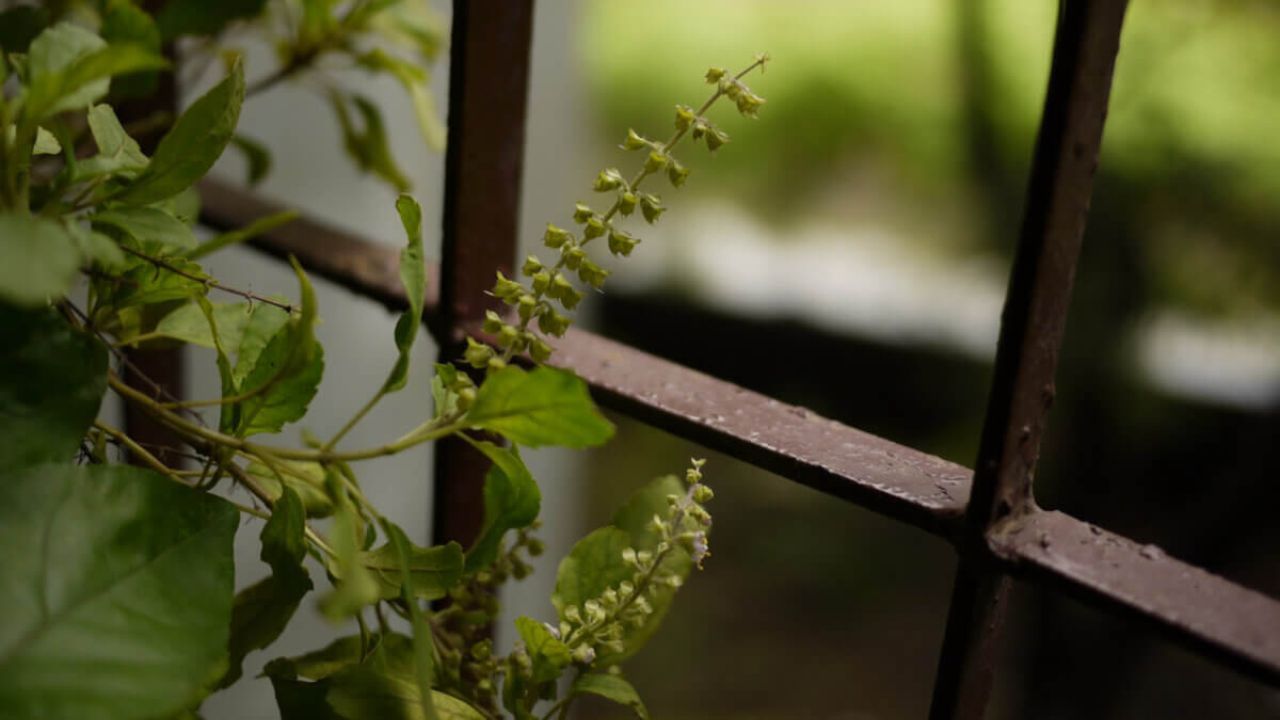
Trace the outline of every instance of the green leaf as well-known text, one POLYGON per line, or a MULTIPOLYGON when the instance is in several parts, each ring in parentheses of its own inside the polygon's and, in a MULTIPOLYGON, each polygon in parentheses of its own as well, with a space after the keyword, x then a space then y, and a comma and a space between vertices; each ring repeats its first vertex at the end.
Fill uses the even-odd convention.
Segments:
POLYGON ((90 217, 92 223, 97 229, 111 228, 135 241, 135 248, 152 255, 169 255, 175 250, 187 250, 196 247, 196 240, 191 228, 179 219, 161 209, 154 207, 121 207, 100 212, 90 217))
POLYGON ((570 372, 548 367, 540 367, 528 372, 513 365, 490 373, 478 390, 476 400, 466 417, 471 426, 495 432, 518 444, 532 446, 554 445, 577 448, 599 445, 608 440, 614 432, 614 426, 600 414, 591 399, 585 383, 570 372))
MULTIPOLYGON (((325 698, 339 717, 348 720, 430 720, 431 716, 424 713, 421 693, 417 685, 408 678, 401 675, 383 674, 365 666, 330 677, 326 682, 329 688, 325 698)), ((430 692, 437 719, 442 720, 485 720, 486 716, 465 701, 435 690, 430 692)))
POLYGON ((607 673, 590 673, 581 676, 576 680, 570 690, 570 696, 589 694, 600 696, 619 704, 630 707, 640 720, 648 720, 650 716, 644 704, 633 686, 621 676, 607 673))
POLYGON ((128 205, 148 205, 171 197, 187 189, 207 173, 229 142, 237 123, 244 93, 244 78, 242 66, 237 62, 228 76, 191 105, 177 120, 158 145, 150 163, 134 182, 115 199, 128 205))
POLYGON ((246 472, 257 479, 267 494, 269 500, 275 502, 282 497, 284 488, 288 487, 302 500, 306 517, 326 517, 332 514, 334 506, 325 489, 325 469, 319 463, 298 461, 278 460, 277 464, 287 469, 278 475, 266 466, 254 461, 244 468, 246 472))
POLYGON ((296 219, 301 214, 296 210, 286 210, 259 218, 248 225, 216 236, 184 254, 189 259, 197 259, 230 246, 241 243, 263 234, 267 233, 296 219))
POLYGON ((352 119, 347 106, 348 97, 336 91, 330 93, 330 100, 342 134, 344 148, 360 169, 373 173, 389 183, 400 192, 408 190, 411 184, 397 164, 392 153, 381 112, 377 105, 362 96, 350 95, 349 99, 361 116, 363 132, 358 129, 352 119))
POLYGON ((130 180, 147 167, 148 160, 135 140, 128 136, 111 107, 107 105, 95 105, 90 107, 87 116, 89 127, 99 151, 95 156, 79 161, 73 174, 73 181, 79 182, 105 175, 117 175, 130 180))
POLYGON ((556 680, 572 662, 571 652, 565 644, 551 634, 548 628, 542 623, 526 616, 520 616, 515 622, 516 628, 525 644, 533 664, 533 679, 536 684, 556 680))
POLYGON ((107 236, 82 226, 77 222, 64 220, 64 226, 75 242, 84 262, 105 271, 116 272, 124 270, 128 267, 127 259, 117 243, 107 236))
MULTIPOLYGON (((434 670, 434 642, 431 628, 422 616, 422 610, 418 603, 414 577, 415 550, 400 527, 383 519, 382 526, 395 551, 401 580, 399 596, 409 610, 412 632, 414 665, 415 671, 413 676, 418 694, 418 707, 427 719, 438 720, 439 716, 434 705, 431 687, 434 670)), ((460 562, 460 547, 458 550, 460 562)))
POLYGON ((236 20, 253 18, 259 15, 266 4, 266 0, 222 0, 218 2, 209 2, 209 0, 170 0, 159 13, 157 20, 163 38, 169 40, 181 35, 215 35, 221 32, 227 25, 236 20))
POLYGON ((56 312, 47 309, 21 310, 0 303, 0 327, 4 327, 5 341, 0 347, 0 468, 6 473, 23 466, 47 460, 70 460, 97 413, 106 388, 107 352, 99 341, 71 328, 56 312))
POLYGON ((29 88, 24 113, 29 120, 37 121, 62 111, 84 108, 106 95, 112 75, 167 67, 167 60, 146 48, 133 44, 109 45, 94 33, 67 22, 62 22, 47 29, 31 42, 29 57, 29 88))
POLYGON ((622 562, 622 552, 631 545, 630 536, 624 531, 611 525, 595 530, 577 542, 568 555, 563 558, 558 569, 555 589, 551 601, 564 620, 563 610, 570 605, 581 607, 586 600, 597 598, 608 588, 633 578, 634 570, 622 562))
POLYGON ((189 707, 224 670, 234 579, 232 543, 239 517, 235 508, 218 498, 189 489, 152 472, 128 466, 41 465, 8 474, 0 488, 0 547, 28 549, 7 555, 0 574, 0 705, 8 718, 93 718, 101 720, 170 716, 189 707))
MULTIPOLYGON (((127 44, 137 45, 156 55, 161 54, 161 39, 159 30, 151 16, 129 0, 110 0, 102 17, 101 35, 110 45, 127 44)), ((158 80, 155 72, 145 72, 122 76, 113 80, 112 90, 115 97, 143 97, 155 92, 158 80)))
POLYGON ((320 604, 321 611, 332 620, 341 620, 349 618, 364 607, 378 601, 381 596, 381 588, 374 576, 362 562, 361 542, 359 535, 360 525, 355 511, 348 502, 337 502, 329 534, 329 542, 335 557, 326 560, 329 572, 337 581, 333 590, 322 598, 320 604))
POLYGON ((375 49, 356 58, 358 64, 372 72, 384 72, 393 76, 404 88, 410 97, 421 134, 428 147, 437 150, 444 147, 446 136, 446 130, 441 122, 432 97, 427 86, 429 75, 425 69, 378 49, 375 49))
POLYGON ((491 564, 497 556, 503 537, 507 531, 528 526, 536 519, 540 510, 541 497, 539 487, 516 449, 509 450, 486 441, 474 441, 466 438, 494 463, 486 475, 483 493, 485 506, 484 522, 479 536, 466 555, 466 573, 474 572, 491 564))
POLYGON ((272 568, 272 575, 237 594, 232 610, 229 645, 230 666, 219 687, 229 686, 241 677, 243 660, 249 652, 266 647, 276 640, 285 628, 305 595, 313 586, 302 564, 307 548, 304 534, 306 517, 302 501, 294 491, 286 486, 281 496, 275 501, 272 512, 261 533, 261 559, 272 568))
MULTIPOLYGON (((347 670, 359 667, 362 661, 362 638, 354 635, 336 640, 324 648, 295 658, 277 658, 266 665, 262 673, 271 679, 283 720, 341 720, 325 700, 330 685, 324 682, 302 682, 299 678, 321 681, 347 670)), ((377 662, 380 670, 386 673, 406 676, 413 673, 412 640, 402 635, 401 634, 373 635, 369 640, 376 650, 366 662, 377 662)))
POLYGON ((69 290, 76 276, 81 259, 77 243, 64 226, 52 220, 28 215, 0 213, 0 285, 0 300, 24 306, 44 305, 50 298, 61 296, 69 290))
MULTIPOLYGON (((199 304, 192 302, 178 307, 161 318, 149 335, 161 336, 208 348, 214 348, 214 331, 199 304)), ((219 340, 225 349, 234 350, 239 344, 252 315, 257 307, 245 302, 233 303, 210 303, 219 340)), ((132 338, 121 338, 128 343, 132 338)))
POLYGON ((36 136, 32 151, 32 155, 56 155, 62 153, 62 148, 55 136, 43 127, 38 127, 36 136))
POLYGON ((234 134, 229 143, 235 147, 244 155, 247 166, 246 180, 249 187, 253 187, 266 177, 270 170, 272 162, 271 154, 267 147, 261 143, 240 134, 234 134))
MULTIPOLYGON (((129 255, 124 258, 126 270, 117 276, 93 277, 92 285, 99 298, 100 314, 128 309, 136 306, 153 305, 170 301, 191 299, 205 295, 208 289, 202 280, 207 277, 199 265, 176 257, 170 257, 165 260, 169 265, 182 271, 186 275, 177 273, 135 256, 129 255)), ((104 330, 114 332, 118 329, 114 321, 122 322, 128 318, 95 317, 95 323, 104 330)), ((126 331, 121 336, 128 336, 126 331)))
POLYGON ((401 195, 395 203, 408 239, 408 244, 401 252, 399 261, 401 281, 406 291, 410 308, 399 317, 394 333, 396 345, 399 352, 397 360, 382 388, 381 393, 396 392, 404 387, 407 381, 411 350, 421 325, 426 288, 426 276, 423 253, 423 242, 421 228, 421 210, 417 202, 409 195, 401 195))
POLYGON ((290 320, 289 314, 282 309, 271 305, 257 304, 244 329, 238 346, 229 346, 226 351, 233 352, 237 355, 233 376, 236 385, 242 385, 271 341, 290 320))
MULTIPOLYGON (((416 597, 428 600, 442 598, 461 579, 464 565, 462 548, 459 544, 452 542, 445 545, 423 548, 410 543, 407 549, 412 585, 416 597)), ((388 543, 373 551, 360 553, 359 563, 371 572, 378 585, 380 597, 387 600, 399 597, 403 575, 400 560, 395 547, 388 543)))

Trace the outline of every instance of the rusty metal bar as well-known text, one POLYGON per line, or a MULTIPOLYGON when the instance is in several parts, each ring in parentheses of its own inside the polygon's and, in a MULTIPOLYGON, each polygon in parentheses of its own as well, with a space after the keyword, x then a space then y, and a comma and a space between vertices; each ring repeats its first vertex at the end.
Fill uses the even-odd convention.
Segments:
MULTIPOLYGON (((533 0, 457 0, 453 5, 449 99, 449 138, 446 156, 443 238, 438 311, 429 325, 440 345, 440 362, 450 362, 461 355, 462 326, 482 319, 485 310, 496 305, 485 293, 492 285, 496 268, 510 275, 515 260, 532 34, 533 0)), ((437 542, 456 540, 466 545, 478 535, 483 519, 482 485, 489 462, 460 440, 448 439, 436 445, 433 533, 437 542)))
MULTIPOLYGON (((948 537, 959 538, 969 491, 969 470, 842 425, 612 341, 574 329, 557 345, 557 362, 582 376, 605 406, 830 494, 948 537)), ((1280 602, 1216 577, 1059 513, 1030 513, 992 538, 993 562, 1031 582, 1048 582, 1138 617, 1194 648, 1280 686, 1280 602)), ((396 269, 398 250, 301 219, 250 243, 257 249, 278 257, 294 253, 308 270, 372 298, 395 312, 407 307, 396 269)), ((220 231, 241 226, 282 209, 256 199, 252 193, 207 181, 202 184, 202 222, 220 231)), ((436 312, 430 300, 427 315, 436 312)))
POLYGON ((992 682, 994 657, 1008 592, 1008 581, 989 558, 988 537, 1004 523, 1035 511, 1032 482, 1048 412, 1054 397, 1054 378, 1099 155, 1113 72, 1126 5, 1125 0, 1063 0, 1060 7, 1048 88, 1027 193, 1027 202, 1004 308, 993 379, 967 513, 968 529, 957 545, 961 553, 934 692, 931 718, 982 718, 992 682))

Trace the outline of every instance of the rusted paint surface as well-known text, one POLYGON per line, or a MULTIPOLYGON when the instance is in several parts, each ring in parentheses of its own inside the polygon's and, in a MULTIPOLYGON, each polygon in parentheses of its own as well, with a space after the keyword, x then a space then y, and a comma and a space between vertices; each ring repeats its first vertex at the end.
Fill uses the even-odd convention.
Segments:
POLYGON ((978 719, 984 715, 991 684, 996 643, 1009 584, 986 556, 986 534, 997 524, 1035 510, 1032 486, 1041 440, 1055 393, 1054 379, 1097 167, 1113 72, 1126 6, 1125 0, 1062 0, 1048 87, 1028 186, 1026 206, 1004 306, 993 380, 975 468, 971 501, 967 511, 968 528, 957 546, 961 555, 931 708, 933 720, 978 719))
POLYGON ((1081 598, 1150 622, 1170 637, 1272 685, 1280 686, 1280 601, 1168 556, 1158 547, 1135 542, 1058 512, 1036 512, 1016 521, 992 537, 992 548, 1015 572, 1026 579, 1055 585, 1081 598))

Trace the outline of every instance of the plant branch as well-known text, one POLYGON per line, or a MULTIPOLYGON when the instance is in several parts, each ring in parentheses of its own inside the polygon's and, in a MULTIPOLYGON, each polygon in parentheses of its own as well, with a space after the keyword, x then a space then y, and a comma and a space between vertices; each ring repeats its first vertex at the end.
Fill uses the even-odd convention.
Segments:
POLYGON ((213 278, 203 277, 187 272, 160 258, 156 258, 124 245, 118 245, 123 251, 150 263, 157 267, 202 284, 210 288, 237 295, 246 299, 271 305, 291 313, 295 310, 292 305, 261 296, 249 291, 241 290, 224 284, 213 278))

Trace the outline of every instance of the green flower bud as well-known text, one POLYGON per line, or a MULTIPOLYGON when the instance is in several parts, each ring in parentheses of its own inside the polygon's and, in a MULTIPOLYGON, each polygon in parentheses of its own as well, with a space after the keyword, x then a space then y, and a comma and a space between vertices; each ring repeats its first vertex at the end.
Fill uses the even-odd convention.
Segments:
POLYGON ((684 184, 689 174, 689 170, 673 158, 667 169, 667 173, 670 183, 675 187, 679 187, 684 184))
POLYGON ((531 557, 537 557, 542 555, 545 550, 545 546, 543 542, 536 538, 530 538, 526 545, 526 550, 531 557))
POLYGON ((700 139, 708 132, 710 125, 705 119, 699 117, 695 121, 691 135, 693 140, 696 141, 700 139))
POLYGON ((621 147, 626 150, 636 150, 650 145, 651 142, 638 134, 634 129, 629 129, 627 136, 621 147))
POLYGON ((765 103, 765 99, 745 89, 735 100, 739 112, 744 116, 753 118, 757 117, 760 106, 765 103))
POLYGON ((688 469, 686 472, 686 482, 693 484, 697 483, 702 479, 702 475, 700 471, 696 469, 688 469))
POLYGON ((457 392, 457 397, 456 404, 459 409, 464 411, 468 409, 473 405, 476 398, 476 390, 473 388, 463 388, 457 392))
MULTIPOLYGON (((701 469, 706 463, 706 459, 691 458, 690 463, 695 469, 701 469)), ((767 54, 764 55, 767 57, 767 54)))
POLYGON ((534 255, 529 255, 524 262, 522 268, 522 273, 526 276, 532 276, 534 275, 543 269, 543 265, 539 258, 534 255))
POLYGON ((617 204, 619 213, 625 217, 631 215, 634 211, 638 202, 637 196, 628 190, 620 195, 617 204))
POLYGON ((492 348, 486 345, 476 342, 474 339, 467 337, 467 348, 464 353, 464 361, 473 367, 478 368, 485 367, 494 356, 494 352, 492 348))
POLYGON ((517 310, 520 317, 523 321, 528 322, 533 316, 538 305, 537 299, 533 295, 527 294, 523 294, 518 300, 517 310))
POLYGON ((606 227, 603 221, 597 217, 592 217, 586 221, 584 229, 584 238, 588 240, 604 235, 606 227))
POLYGON ((636 559, 639 564, 643 566, 647 566, 651 563, 653 556, 652 552, 647 550, 641 550, 636 553, 636 559))
POLYGON ((583 608, 588 622, 593 623, 599 622, 604 619, 606 614, 604 609, 597 600, 592 599, 585 602, 583 608))
POLYGON ((694 110, 690 107, 686 105, 676 105, 676 111, 675 126, 679 131, 683 131, 689 128, 694 122, 697 116, 694 110))
POLYGON ((501 370, 505 368, 507 364, 500 358, 495 356, 490 358, 487 364, 487 370, 493 372, 501 370))
POLYGON ((652 224, 656 222, 665 210, 659 197, 648 193, 642 193, 640 196, 640 203, 643 217, 648 223, 652 224))
POLYGON ((601 596, 601 601, 607 606, 611 607, 617 605, 619 600, 617 592, 612 588, 607 588, 601 596))
POLYGON ((708 149, 712 152, 717 150, 729 141, 729 135, 718 128, 711 127, 708 131, 706 138, 706 142, 708 149))
POLYGON ((738 81, 730 79, 722 79, 718 85, 720 92, 735 100, 744 92, 744 88, 738 81))
POLYGON ((595 650, 586 644, 582 644, 573 650, 572 654, 572 658, 575 663, 584 665, 588 665, 593 662, 596 656, 595 650))
POLYGON ((679 589, 683 584, 683 580, 680 576, 672 574, 663 578, 663 582, 670 587, 674 589, 679 589))
POLYGON ((650 522, 650 529, 657 533, 662 534, 667 531, 667 522, 659 515, 655 513, 650 522))
POLYGON ((582 619, 580 613, 579 608, 575 605, 569 605, 565 607, 563 612, 566 619, 575 623, 580 623, 582 619))
MULTIPOLYGON (((528 343, 529 354, 535 362, 544 363, 550 359, 553 351, 550 345, 540 338, 534 338, 528 343)), ((540 541, 530 541, 529 550, 530 556, 536 556, 542 553, 542 546, 540 541), (538 548, 537 552, 533 551, 536 546, 538 548)))
POLYGON ((594 211, 592 211, 590 207, 582 203, 576 203, 573 217, 574 221, 580 224, 585 223, 595 215, 594 211))
POLYGON ((628 581, 624 581, 619 584, 618 590, 621 597, 626 598, 631 596, 634 592, 634 586, 628 581))
POLYGON ((494 310, 487 310, 485 314, 485 318, 483 322, 482 328, 485 333, 492 334, 498 333, 504 325, 502 318, 494 310))
POLYGON ((470 653, 473 658, 477 660, 482 661, 489 659, 492 655, 492 641, 487 639, 476 643, 470 648, 470 653))
POLYGON ((566 310, 573 310, 580 302, 583 298, 583 293, 569 285, 560 289, 559 297, 557 298, 566 310))
POLYGON ((601 289, 610 273, 589 260, 584 260, 578 269, 578 275, 581 280, 594 288, 601 289))
POLYGON ((637 564, 637 553, 635 549, 627 546, 622 552, 622 558, 624 562, 630 565, 634 565, 637 564))
POLYGON ((600 172, 596 178, 593 187, 596 192, 604 192, 616 189, 626 184, 620 172, 614 168, 608 168, 600 172))
POLYGON ((559 248, 565 244, 573 241, 573 235, 567 231, 552 224, 548 223, 544 236, 543 241, 546 246, 553 249, 559 248))
POLYGON ((515 304, 519 298, 526 291, 520 283, 505 277, 501 271, 497 271, 497 278, 491 294, 509 304, 515 304))
POLYGON ((716 84, 727 75, 727 71, 723 68, 712 67, 705 73, 705 79, 708 84, 716 84))
POLYGON ((710 487, 702 484, 698 484, 693 487, 693 498, 696 502, 701 503, 710 502, 714 497, 714 493, 710 487))
POLYGON ((558 629, 560 630, 560 636, 563 638, 568 636, 572 631, 572 626, 568 623, 564 621, 560 621, 558 629))
POLYGON ((541 270, 534 275, 532 279, 532 288, 537 293, 545 293, 551 281, 551 276, 549 272, 545 270, 541 270))
POLYGON ((564 266, 571 270, 575 270, 579 268, 582 262, 587 259, 585 251, 579 246, 567 247, 562 250, 562 259, 564 266))
POLYGON ((500 328, 497 339, 500 346, 504 348, 512 347, 516 342, 519 336, 519 331, 513 326, 509 325, 505 325, 500 328))
POLYGON ((615 229, 610 231, 608 242, 608 246, 610 250, 614 255, 629 256, 639 240, 628 233, 624 231, 615 229))
POLYGON ((564 335, 571 323, 569 318, 560 314, 553 309, 549 309, 538 316, 538 325, 540 330, 545 333, 557 337, 561 337, 564 335))
POLYGON ((645 171, 651 173, 659 171, 666 167, 669 161, 669 157, 664 153, 656 150, 650 152, 646 160, 644 167, 645 171))

